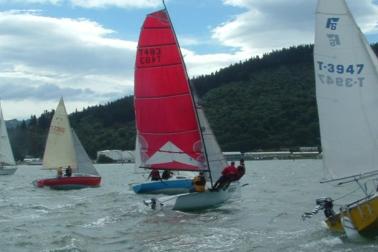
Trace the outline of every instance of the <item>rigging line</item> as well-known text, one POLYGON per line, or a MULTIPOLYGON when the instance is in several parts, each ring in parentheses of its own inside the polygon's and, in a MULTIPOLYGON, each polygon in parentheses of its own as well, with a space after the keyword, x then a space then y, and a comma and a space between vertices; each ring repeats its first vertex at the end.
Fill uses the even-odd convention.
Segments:
POLYGON ((360 190, 360 188, 358 188, 354 190, 338 198, 334 199, 333 200, 333 201, 337 201, 342 199, 360 190))

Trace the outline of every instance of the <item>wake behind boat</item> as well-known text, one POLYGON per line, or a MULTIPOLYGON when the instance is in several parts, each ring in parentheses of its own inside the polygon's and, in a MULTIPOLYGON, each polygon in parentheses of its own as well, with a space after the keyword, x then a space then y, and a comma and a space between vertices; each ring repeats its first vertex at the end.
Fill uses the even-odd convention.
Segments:
MULTIPOLYGON (((184 63, 174 30, 167 11, 164 9, 147 15, 142 28, 137 49, 135 73, 135 93, 134 97, 137 134, 137 143, 140 159, 140 167, 153 170, 167 170, 205 172, 211 188, 221 176, 221 171, 228 165, 205 116, 203 109, 199 104, 190 84, 184 63)), ((169 201, 174 203, 169 205, 175 210, 189 211, 220 206, 230 198, 240 183, 231 183, 230 187, 219 190, 196 192, 192 192, 171 197, 169 201)), ((159 206, 166 198, 145 201, 146 205, 155 206, 157 201, 159 206)))
MULTIPOLYGON (((342 185, 349 183, 356 183, 357 189, 361 189, 362 198, 357 199, 349 203, 343 203, 338 213, 334 212, 333 207, 336 202, 330 196, 316 200, 317 206, 312 212, 304 213, 304 218, 312 216, 320 210, 324 210, 327 225, 330 230, 340 233, 345 233, 348 237, 353 239, 359 236, 369 236, 378 232, 378 196, 376 192, 376 185, 369 188, 365 181, 378 175, 378 146, 377 142, 378 130, 378 116, 377 112, 378 104, 378 61, 366 39, 355 22, 344 0, 319 0, 316 13, 316 28, 314 52, 314 61, 316 81, 316 91, 324 165, 328 172, 330 178, 327 182, 332 182, 342 185)), ((345 190, 345 195, 339 198, 346 196, 349 192, 345 190)))
POLYGON ((42 187, 46 186, 55 189, 67 190, 72 189, 79 189, 89 187, 98 187, 101 182, 101 178, 73 129, 70 126, 67 114, 62 97, 52 119, 44 153, 43 166, 46 169, 58 170, 58 175, 54 178, 50 178, 33 181, 33 184, 38 187, 42 187), (62 172, 64 167, 66 171, 64 176, 62 172))
POLYGON ((13 154, 10 143, 7 131, 6 125, 4 120, 2 110, 0 105, 0 175, 11 175, 15 173, 17 169, 13 154))

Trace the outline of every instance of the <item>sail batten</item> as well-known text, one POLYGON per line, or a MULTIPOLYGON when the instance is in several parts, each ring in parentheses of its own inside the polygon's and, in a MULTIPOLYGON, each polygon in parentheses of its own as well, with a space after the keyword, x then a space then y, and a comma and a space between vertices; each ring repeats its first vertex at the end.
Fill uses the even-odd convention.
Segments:
POLYGON ((378 170, 378 122, 378 115, 376 111, 378 104, 378 84, 377 59, 365 37, 361 32, 354 20, 344 0, 331 1, 319 0, 316 15, 316 27, 314 53, 314 62, 316 82, 316 90, 320 127, 320 131, 323 153, 323 162, 331 178, 336 179, 344 178, 372 172, 378 170))

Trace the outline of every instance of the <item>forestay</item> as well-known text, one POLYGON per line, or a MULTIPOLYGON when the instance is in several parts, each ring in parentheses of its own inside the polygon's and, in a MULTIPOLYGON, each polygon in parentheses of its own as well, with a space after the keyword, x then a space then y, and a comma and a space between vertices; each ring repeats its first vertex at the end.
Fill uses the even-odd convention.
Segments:
POLYGON ((357 26, 344 0, 320 0, 317 7, 316 28, 314 54, 314 60, 316 79, 316 91, 320 125, 320 129, 324 163, 332 178, 341 178, 376 171, 378 167, 378 115, 377 111, 378 105, 378 87, 377 60, 365 37, 357 26))
POLYGON ((44 168, 51 169, 56 169, 59 167, 66 167, 69 165, 75 171, 77 167, 75 152, 73 146, 73 139, 69 122, 66 110, 64 105, 63 98, 61 98, 57 108, 52 119, 47 140, 43 160, 43 164, 44 168))
POLYGON ((15 165, 15 161, 14 158, 9 139, 5 122, 3 116, 2 110, 0 105, 0 163, 2 164, 15 165))

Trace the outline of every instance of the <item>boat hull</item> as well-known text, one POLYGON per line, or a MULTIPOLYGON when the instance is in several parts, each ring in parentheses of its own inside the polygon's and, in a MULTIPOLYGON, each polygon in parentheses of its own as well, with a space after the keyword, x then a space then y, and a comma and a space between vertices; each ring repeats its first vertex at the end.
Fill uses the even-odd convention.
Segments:
POLYGON ((327 218, 325 221, 329 229, 334 232, 341 233, 352 233, 349 231, 357 232, 361 235, 366 237, 373 236, 378 234, 378 195, 376 195, 349 205, 344 208, 336 215, 330 218, 327 218))
POLYGON ((169 194, 167 195, 186 193, 193 189, 192 180, 193 179, 171 179, 169 180, 151 181, 143 183, 139 183, 131 185, 133 191, 138 194, 169 194))
POLYGON ((11 175, 15 173, 17 169, 16 167, 12 168, 1 168, 0 171, 0 175, 11 175))
POLYGON ((65 190, 80 189, 90 187, 96 187, 100 186, 101 181, 101 177, 97 176, 71 176, 73 177, 68 177, 52 178, 42 179, 33 181, 33 184, 37 187, 48 187, 52 189, 59 190, 65 190))
POLYGON ((159 209, 168 209, 186 212, 199 211, 207 209, 216 208, 220 206, 224 203, 231 198, 236 191, 240 191, 240 186, 238 182, 236 183, 232 183, 227 189, 223 190, 216 191, 194 192, 176 195, 157 198, 153 198, 143 201, 145 205, 150 207, 154 210, 159 209))

